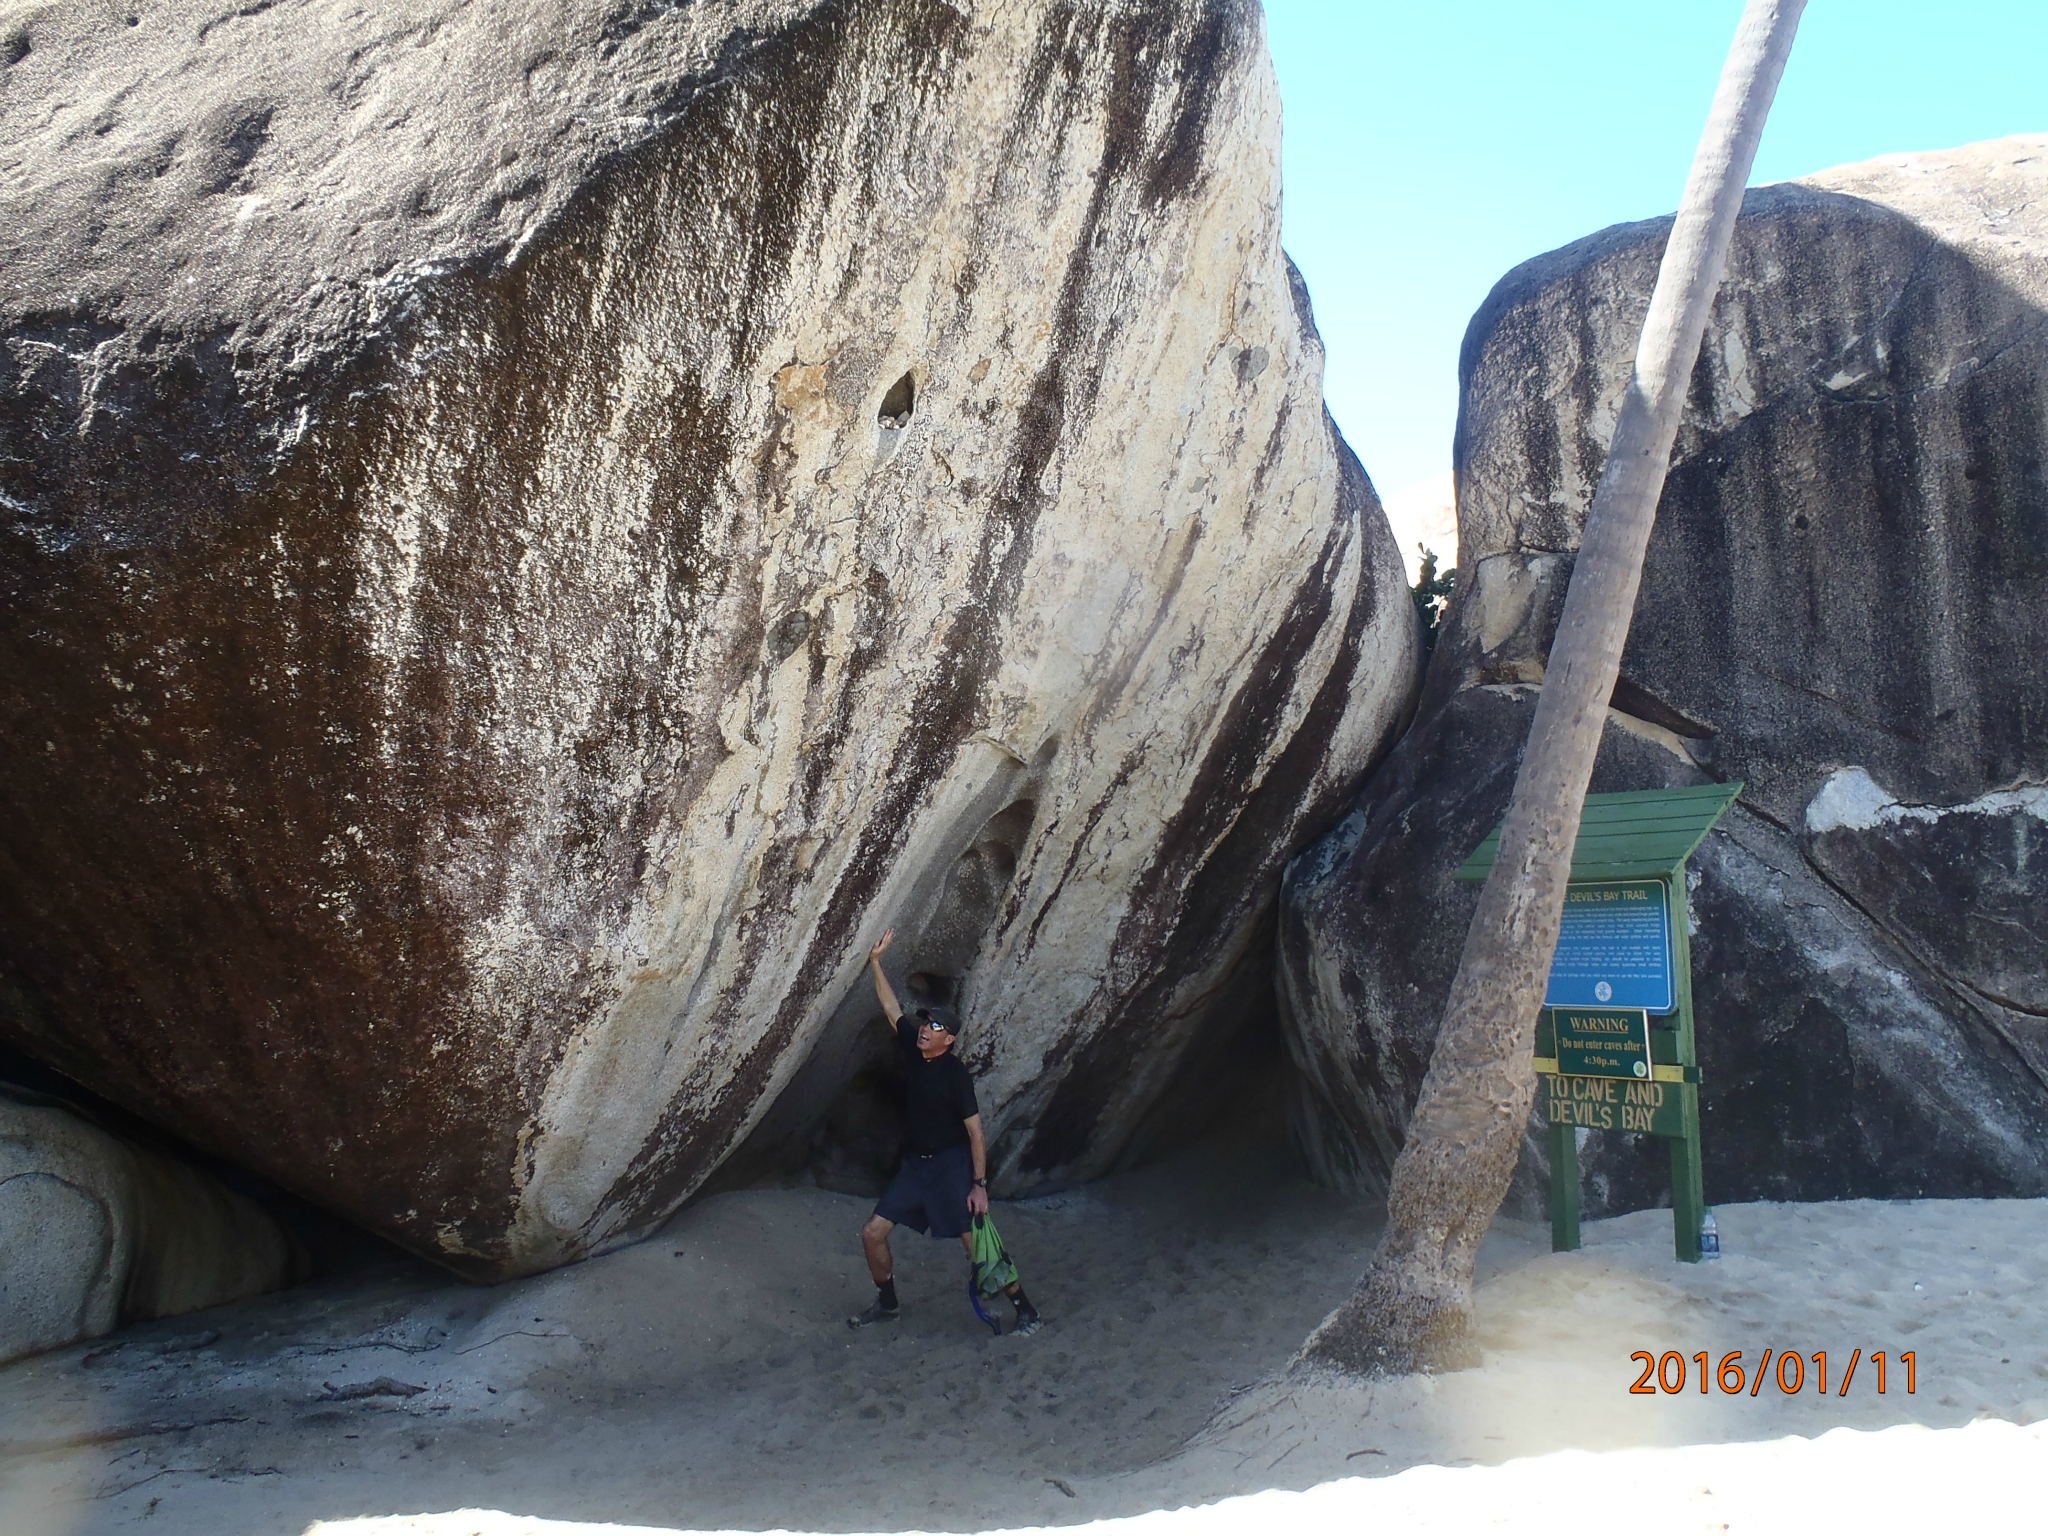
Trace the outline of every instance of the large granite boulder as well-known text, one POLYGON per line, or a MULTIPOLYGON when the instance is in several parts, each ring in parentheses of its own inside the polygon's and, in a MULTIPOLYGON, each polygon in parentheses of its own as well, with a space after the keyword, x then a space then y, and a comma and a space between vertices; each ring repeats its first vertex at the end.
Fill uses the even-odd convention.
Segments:
POLYGON ((107 1333, 121 1323, 173 1316, 275 1290, 304 1277, 307 1256, 266 1211, 186 1162, 118 1136, 58 1104, 0 1089, 0 1361, 107 1333))
MULTIPOLYGON (((1750 193, 1691 391, 1593 789, 1742 780, 1742 800, 1692 861, 1692 945, 1709 1199, 2015 1195, 2048 1187, 2048 410, 2048 137, 1873 162, 1750 193)), ((1669 221, 1613 229, 1517 268, 1495 289, 1466 336, 1458 448, 1461 579, 1413 727, 1336 833, 1292 865, 1281 914, 1283 1000, 1301 1079, 1295 1124, 1323 1176, 1351 1187, 1381 1187, 1400 1144, 1478 892, 1449 876, 1505 809, 1585 515, 1602 463, 1669 221)), ((1585 1145, 1589 1211, 1626 1210, 1669 1197, 1662 1145, 1616 1133, 1585 1145)), ((1541 1144, 1529 1141, 1514 1198, 1540 1210, 1541 1144)))
POLYGON ((0 91, 9 162, 0 281, 0 730, 0 1032, 28 1052, 180 1135, 479 1278, 535 1270, 633 1238, 661 1220, 741 1147, 802 1138, 863 1061, 866 947, 893 923, 905 987, 963 1003, 1001 1191, 1081 1179, 1115 1161, 1164 1095, 1231 1092, 1198 1073, 1271 978, 1263 933, 1284 858, 1328 825, 1413 703, 1418 637, 1377 499, 1320 408, 1321 346, 1279 240, 1279 105, 1252 0, 973 4, 920 0, 744 0, 714 5, 168 2, 135 11, 53 6, 18 11, 0 91))

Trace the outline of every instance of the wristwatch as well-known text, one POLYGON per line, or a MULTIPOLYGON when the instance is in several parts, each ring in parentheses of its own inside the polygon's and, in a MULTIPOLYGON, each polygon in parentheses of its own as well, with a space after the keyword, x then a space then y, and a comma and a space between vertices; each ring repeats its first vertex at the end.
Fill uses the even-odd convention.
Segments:
POLYGON ((986 1178, 977 1178, 972 1181, 973 1186, 985 1188, 987 1183, 986 1178))

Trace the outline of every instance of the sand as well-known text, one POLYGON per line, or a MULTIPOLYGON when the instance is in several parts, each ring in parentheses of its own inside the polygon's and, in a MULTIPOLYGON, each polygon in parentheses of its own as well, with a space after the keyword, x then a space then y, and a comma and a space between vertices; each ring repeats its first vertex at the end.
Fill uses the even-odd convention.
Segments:
POLYGON ((980 1531, 1131 1521, 1131 1529, 1507 1529, 1890 1529, 2048 1493, 2048 1200, 1720 1207, 1726 1258, 1700 1267, 1673 1263, 1665 1212, 1587 1223, 1584 1252, 1550 1255, 1546 1230, 1501 1220, 1486 1245, 1479 1296, 1486 1364, 1476 1371, 1364 1384, 1286 1370, 1299 1339, 1349 1288, 1378 1228, 1374 1209, 1306 1186, 1274 1155, 1210 1149, 1064 1197, 996 1208, 1049 1326, 1033 1339, 991 1338, 966 1306, 956 1247, 910 1237, 898 1243, 904 1322, 854 1336, 841 1319, 868 1300, 854 1236, 868 1203, 813 1189, 747 1190, 703 1201, 643 1246, 537 1279, 480 1291, 397 1261, 269 1299, 143 1328, 0 1370, 0 1531, 25 1536, 129 1530, 214 1536, 558 1536, 582 1523, 675 1530, 980 1531), (1632 1350, 1759 1354, 1763 1348, 1829 1352, 1829 1393, 1780 1391, 1697 1393, 1631 1395, 1632 1350), (1873 1350, 1887 1352, 1887 1393, 1876 1393, 1873 1350), (1844 1396, 1841 1372, 1857 1348, 1866 1354, 1844 1396), (1900 1351, 1914 1352, 1914 1392, 1906 1393, 1900 1351))

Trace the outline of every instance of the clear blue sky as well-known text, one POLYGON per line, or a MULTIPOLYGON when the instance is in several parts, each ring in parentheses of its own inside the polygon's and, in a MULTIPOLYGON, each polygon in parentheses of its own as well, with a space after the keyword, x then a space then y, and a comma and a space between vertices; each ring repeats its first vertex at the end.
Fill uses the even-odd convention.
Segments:
MULTIPOLYGON (((1495 281, 1518 262, 1613 223, 1666 213, 1675 206, 1741 7, 1740 0, 1408 0, 1266 0, 1269 34, 1285 106, 1285 241, 1308 281, 1329 355, 1326 399, 1381 491, 1395 491, 1449 468, 1459 346, 1467 320, 1495 281)), ((2048 132, 2048 0, 1811 0, 1761 146, 1753 183, 1782 180, 1884 153, 1940 148, 2018 132, 2048 132)))

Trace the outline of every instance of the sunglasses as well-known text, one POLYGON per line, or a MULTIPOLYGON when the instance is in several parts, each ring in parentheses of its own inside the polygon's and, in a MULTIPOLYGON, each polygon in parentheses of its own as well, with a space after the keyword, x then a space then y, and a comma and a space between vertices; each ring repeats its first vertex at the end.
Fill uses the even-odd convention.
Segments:
POLYGON ((914 1017, 939 1032, 951 1033, 950 1027, 940 1020, 929 1008, 921 1008, 914 1010, 914 1017))

